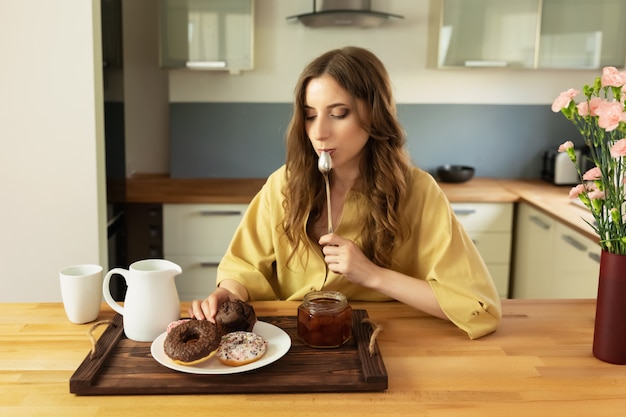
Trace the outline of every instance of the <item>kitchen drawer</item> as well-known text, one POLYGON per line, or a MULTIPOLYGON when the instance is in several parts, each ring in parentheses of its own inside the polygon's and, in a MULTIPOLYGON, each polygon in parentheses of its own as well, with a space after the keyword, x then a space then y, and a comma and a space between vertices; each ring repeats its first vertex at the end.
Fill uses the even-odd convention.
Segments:
POLYGON ((503 262, 507 263, 510 261, 511 247, 511 233, 492 233, 472 232, 468 232, 472 240, 475 244, 481 255, 485 263, 496 262, 503 262))
POLYGON ((457 217, 464 227, 466 231, 495 232, 511 232, 513 215, 513 203, 453 203, 452 207, 457 217))
POLYGON ((247 208, 246 204, 167 204, 163 206, 164 252, 168 257, 177 254, 198 254, 223 256, 229 245, 233 235, 241 220, 247 208))
POLYGON ((175 277, 175 281, 180 301, 188 301, 206 298, 216 287, 217 267, 220 261, 220 257, 215 257, 196 255, 171 255, 166 258, 182 267, 183 273, 175 277))

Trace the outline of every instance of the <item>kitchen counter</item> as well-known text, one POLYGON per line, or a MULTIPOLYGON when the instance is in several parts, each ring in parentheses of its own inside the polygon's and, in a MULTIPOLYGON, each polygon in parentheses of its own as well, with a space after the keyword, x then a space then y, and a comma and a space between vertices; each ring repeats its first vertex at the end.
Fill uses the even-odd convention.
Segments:
POLYGON ((589 210, 582 206, 574 203, 568 196, 571 186, 555 186, 540 180, 498 180, 501 185, 518 196, 517 202, 525 202, 544 212, 549 216, 582 234, 594 241, 599 242, 599 237, 587 223, 593 223, 594 219, 589 210))
POLYGON ((126 180, 126 202, 131 203, 196 204, 248 204, 267 180, 258 178, 242 179, 226 178, 222 179, 212 178, 171 178, 167 175, 151 174, 138 174, 126 180))
POLYGON ((518 196, 514 191, 509 189, 502 184, 501 180, 490 178, 474 178, 469 181, 464 183, 447 183, 439 182, 439 185, 444 192, 446 196, 451 203, 464 203, 468 202, 477 203, 508 203, 518 201, 518 196))
MULTIPOLYGON (((570 186, 555 186, 540 180, 518 180, 483 178, 474 178, 468 182, 459 184, 440 183, 441 188, 451 202, 498 203, 509 203, 526 202, 593 240, 598 241, 597 236, 585 222, 594 220, 586 209, 572 203, 568 197, 570 186)), ((126 199, 128 203, 197 204, 248 204, 265 183, 265 179, 254 178, 250 179, 172 179, 165 175, 138 174, 126 181, 126 199)))
MULTIPOLYGON (((130 203, 153 203, 174 204, 197 203, 215 204, 224 203, 237 204, 248 204, 265 183, 265 179, 254 178, 246 179, 227 178, 223 179, 211 178, 170 178, 165 175, 138 174, 126 181, 126 200, 130 203)), ((439 183, 451 202, 512 202, 517 200, 518 196, 512 191, 503 186, 500 180, 488 178, 476 178, 461 184, 439 183)))
MULTIPOLYGON (((352 303, 353 307, 366 309, 370 318, 384 328, 377 339, 388 376, 388 388, 386 392, 307 394, 232 394, 133 396, 76 396, 69 392, 69 379, 92 347, 86 333, 91 324, 75 325, 66 320, 61 303, 0 304, 0 412, 8 416, 138 416, 142 415, 191 416, 199 415, 302 416, 340 414, 345 417, 369 415, 488 416, 533 416, 556 415, 601 417, 621 415, 626 408, 626 373, 623 366, 607 364, 592 357, 591 350, 595 305, 594 300, 503 300, 503 321, 495 333, 473 341, 452 325, 396 302, 380 303, 352 303)), ((294 315, 298 302, 253 302, 257 316, 294 315)), ((103 303, 99 320, 111 318, 114 313, 103 303)))

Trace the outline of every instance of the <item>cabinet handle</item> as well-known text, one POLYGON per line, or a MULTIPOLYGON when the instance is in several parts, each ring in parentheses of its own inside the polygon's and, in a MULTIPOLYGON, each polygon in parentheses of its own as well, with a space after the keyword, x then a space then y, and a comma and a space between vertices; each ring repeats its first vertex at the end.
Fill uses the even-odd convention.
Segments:
POLYGON ((455 209, 453 210, 456 215, 468 215, 476 213, 476 210, 474 209, 455 209))
POLYGON ((225 68, 226 66, 226 62, 224 61, 187 61, 186 63, 186 67, 192 69, 204 69, 221 68, 225 68))
POLYGON ((541 220, 539 217, 535 216, 530 216, 529 219, 531 222, 543 229, 546 230, 550 229, 551 225, 541 220))
POLYGON ((243 213, 239 210, 203 210, 199 212, 201 216, 239 216, 243 213))
POLYGON ((586 251, 587 249, 586 245, 585 245, 574 238, 568 235, 562 235, 562 239, 567 243, 569 244, 575 248, 581 251, 586 251))
POLYGON ((217 267, 219 264, 219 262, 200 262, 200 267, 204 268, 213 267, 217 267))
POLYGON ((600 263, 600 254, 592 252, 589 252, 588 255, 589 258, 598 263, 600 263))

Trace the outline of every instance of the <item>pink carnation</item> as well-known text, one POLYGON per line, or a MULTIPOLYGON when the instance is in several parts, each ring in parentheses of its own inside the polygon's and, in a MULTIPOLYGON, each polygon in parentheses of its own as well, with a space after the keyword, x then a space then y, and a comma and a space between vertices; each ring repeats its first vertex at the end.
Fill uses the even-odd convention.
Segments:
POLYGON ((579 94, 579 91, 574 89, 568 89, 568 90, 560 93, 560 94, 554 101, 551 108, 553 112, 558 112, 562 109, 567 107, 572 100, 579 94))
POLYGON ((589 100, 589 111, 592 116, 598 116, 597 110, 602 106, 605 101, 602 99, 598 97, 594 97, 589 100))
POLYGON ((584 184, 579 184, 571 189, 569 193, 569 198, 572 199, 577 198, 582 194, 586 192, 586 188, 584 184))
POLYGON ((626 83, 626 72, 622 72, 618 71, 615 67, 603 67, 603 73, 601 79, 602 86, 605 87, 609 86, 614 87, 623 87, 626 83))
POLYGON ((598 200, 605 199, 605 195, 604 191, 601 191, 597 189, 588 192, 588 196, 590 200, 598 200))
POLYGON ((578 113, 580 116, 585 117, 589 115, 589 107, 587 102, 585 100, 577 105, 578 113))
POLYGON ((618 102, 614 102, 602 101, 602 102, 595 111, 599 117, 598 122, 598 126, 604 129, 608 132, 616 129, 621 121, 626 121, 626 118, 623 112, 623 105, 618 102))
POLYGON ((599 180, 601 177, 601 171, 599 167, 594 167, 584 173, 583 178, 583 180, 588 181, 599 180))
POLYGON ((574 147, 574 145, 572 141, 567 141, 565 142, 559 146, 558 151, 559 152, 565 152, 569 149, 574 147))
POLYGON ((626 156, 626 139, 621 139, 617 141, 616 141, 610 150, 610 153, 613 158, 617 158, 626 156))

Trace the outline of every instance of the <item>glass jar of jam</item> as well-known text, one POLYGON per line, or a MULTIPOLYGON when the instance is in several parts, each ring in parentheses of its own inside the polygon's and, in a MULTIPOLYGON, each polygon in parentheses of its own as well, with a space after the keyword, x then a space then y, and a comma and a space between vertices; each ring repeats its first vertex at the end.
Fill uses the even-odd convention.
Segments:
POLYGON ((298 336, 303 342, 312 347, 321 348, 332 348, 341 346, 352 336, 352 309, 348 303, 346 297, 342 293, 334 291, 316 291, 305 295, 302 303, 298 308, 298 320, 297 324, 298 336))

